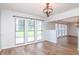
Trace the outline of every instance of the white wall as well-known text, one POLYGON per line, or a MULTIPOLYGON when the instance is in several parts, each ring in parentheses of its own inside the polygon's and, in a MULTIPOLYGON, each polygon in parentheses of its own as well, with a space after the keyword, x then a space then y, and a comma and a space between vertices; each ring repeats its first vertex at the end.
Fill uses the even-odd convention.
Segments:
MULTIPOLYGON (((38 17, 26 14, 21 13, 14 11, 3 9, 1 11, 2 15, 1 13, 1 49, 9 48, 14 47, 15 47, 15 18, 12 16, 20 16, 29 17, 40 18, 38 17)), ((27 33, 27 27, 27 23, 25 24, 26 28, 25 27, 26 33, 27 33)), ((26 35, 25 34, 26 43, 27 41, 27 34, 26 35)), ((26 18, 26 22, 28 21, 26 18)))
POLYGON ((46 40, 51 41, 49 42, 57 43, 56 32, 56 30, 46 30, 45 32, 45 36, 46 40))
POLYGON ((55 23, 49 22, 45 22, 44 25, 44 39, 54 43, 58 42, 57 41, 56 34, 55 23))

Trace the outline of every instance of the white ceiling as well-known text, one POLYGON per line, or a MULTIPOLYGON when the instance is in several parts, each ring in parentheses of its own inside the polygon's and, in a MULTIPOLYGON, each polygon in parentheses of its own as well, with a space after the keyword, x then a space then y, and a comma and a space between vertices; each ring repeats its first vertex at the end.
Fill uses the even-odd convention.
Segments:
POLYGON ((54 22, 57 22, 60 23, 58 22, 63 23, 77 23, 75 22, 79 21, 79 16, 77 16, 73 17, 67 18, 60 20, 54 22))
MULTIPOLYGON (((46 17, 45 13, 44 15, 42 11, 45 6, 45 2, 44 4, 42 3, 0 3, 0 8, 4 8, 9 9, 16 11, 17 11, 29 14, 37 16, 44 18, 46 18, 46 17)), ((52 15, 53 15, 67 11, 71 9, 79 7, 79 3, 51 3, 53 7, 54 10, 52 15)))

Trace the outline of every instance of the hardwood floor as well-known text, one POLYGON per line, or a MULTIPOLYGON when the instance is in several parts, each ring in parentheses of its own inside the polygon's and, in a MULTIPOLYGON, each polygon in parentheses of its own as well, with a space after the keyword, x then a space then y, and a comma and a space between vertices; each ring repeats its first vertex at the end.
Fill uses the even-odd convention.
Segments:
POLYGON ((74 36, 66 36, 58 38, 57 44, 63 46, 63 47, 72 48, 76 48, 77 50, 78 44, 78 38, 74 36))
POLYGON ((31 44, 27 45, 14 48, 5 49, 0 52, 0 55, 75 55, 79 54, 78 50, 77 49, 77 40, 76 42, 77 38, 73 37, 62 37, 64 38, 59 38, 57 44, 46 41, 38 43, 31 44))

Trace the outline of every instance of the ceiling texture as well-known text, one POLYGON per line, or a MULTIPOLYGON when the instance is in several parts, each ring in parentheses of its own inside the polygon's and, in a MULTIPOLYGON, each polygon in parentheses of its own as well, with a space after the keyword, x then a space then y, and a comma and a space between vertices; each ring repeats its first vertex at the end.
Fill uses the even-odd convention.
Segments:
MULTIPOLYGON (((42 18, 46 18, 46 15, 42 12, 44 11, 42 11, 45 6, 45 3, 0 3, 0 8, 9 9, 15 11, 21 12, 29 14, 36 16, 38 16, 42 18)), ((54 15, 65 12, 66 11, 79 7, 79 3, 51 3, 52 7, 53 7, 53 11, 52 15, 54 15)))

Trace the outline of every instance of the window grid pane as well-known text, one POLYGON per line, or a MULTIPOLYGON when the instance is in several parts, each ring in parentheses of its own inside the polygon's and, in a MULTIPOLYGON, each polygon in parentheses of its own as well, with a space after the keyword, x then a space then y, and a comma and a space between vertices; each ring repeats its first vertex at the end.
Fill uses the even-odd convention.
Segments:
POLYGON ((24 32, 25 28, 25 20, 22 18, 16 18, 16 44, 24 43, 24 34, 25 30, 24 32))
POLYGON ((33 20, 28 21, 30 22, 28 25, 28 40, 33 41, 33 38, 35 42, 35 40, 39 40, 43 37, 41 35, 42 33, 42 27, 41 29, 42 25, 41 26, 42 22, 43 21, 33 20), (30 37, 31 39, 32 40, 29 39, 30 37), (31 23, 32 21, 32 25, 31 23))
POLYGON ((57 37, 67 35, 67 25, 63 24, 56 24, 57 36, 57 37))

